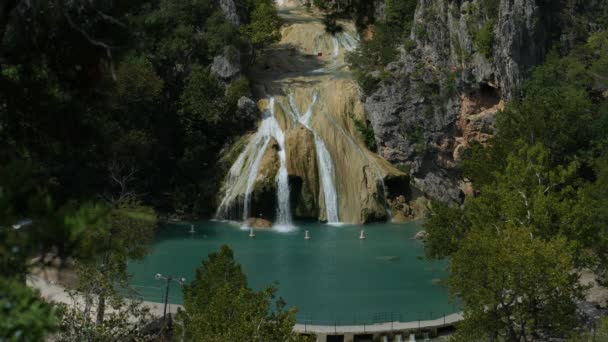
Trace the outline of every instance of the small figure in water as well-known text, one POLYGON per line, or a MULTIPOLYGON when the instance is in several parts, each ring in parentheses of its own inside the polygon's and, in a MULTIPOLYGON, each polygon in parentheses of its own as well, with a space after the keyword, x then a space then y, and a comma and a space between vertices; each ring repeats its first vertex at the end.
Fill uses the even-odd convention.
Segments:
POLYGON ((364 233, 364 230, 361 230, 359 239, 362 240, 366 239, 366 237, 364 233))
POLYGON ((250 229, 250 233, 249 236, 250 238, 254 238, 255 236, 254 230, 252 226, 250 229))
POLYGON ((311 238, 308 230, 305 231, 305 235, 304 239, 306 240, 310 240, 311 238))
POLYGON ((192 234, 195 233, 194 225, 191 224, 190 227, 190 231, 188 232, 192 234))

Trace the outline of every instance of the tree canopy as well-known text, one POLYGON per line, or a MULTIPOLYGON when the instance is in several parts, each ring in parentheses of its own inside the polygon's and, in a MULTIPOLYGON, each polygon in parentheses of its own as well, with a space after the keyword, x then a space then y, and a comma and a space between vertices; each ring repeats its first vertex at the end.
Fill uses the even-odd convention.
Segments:
POLYGON ((219 252, 210 254, 208 259, 197 269, 195 279, 184 288, 184 311, 180 312, 177 319, 182 319, 184 323, 183 328, 188 339, 200 341, 277 341, 306 341, 306 339, 295 334, 292 330, 295 323, 295 309, 287 309, 284 300, 276 298, 277 287, 271 286, 256 293, 248 287, 246 278, 242 271, 240 266, 234 259, 232 250, 226 246, 222 246, 219 252))
POLYGON ((582 290, 576 285, 577 271, 588 266, 606 283, 606 209, 608 202, 605 195, 608 124, 608 93, 608 66, 604 51, 608 43, 608 35, 602 31, 590 36, 586 43, 563 55, 554 50, 543 65, 535 68, 523 89, 523 97, 507 105, 504 111, 497 113, 496 134, 487 145, 474 144, 464 154, 460 167, 463 177, 473 182, 476 193, 466 199, 462 208, 435 203, 425 224, 428 234, 425 244, 428 256, 436 258, 450 257, 450 287, 452 294, 463 299, 465 318, 461 328, 462 338, 496 338, 501 335, 508 340, 531 340, 550 333, 567 336, 575 319, 573 305, 582 290), (549 302, 549 298, 559 298, 559 302, 549 302))

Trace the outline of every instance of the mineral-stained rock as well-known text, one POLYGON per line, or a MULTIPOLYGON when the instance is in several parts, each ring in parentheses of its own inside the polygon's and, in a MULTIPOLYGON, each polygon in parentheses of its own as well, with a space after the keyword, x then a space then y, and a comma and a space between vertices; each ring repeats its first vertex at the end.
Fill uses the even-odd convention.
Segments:
POLYGON ((301 125, 296 128, 289 130, 286 135, 286 146, 287 170, 290 178, 292 205, 294 209, 294 216, 304 218, 318 218, 320 209, 319 196, 320 187, 318 174, 317 159, 315 148, 314 136, 312 131, 301 125))
POLYGON ((265 229, 272 228, 272 222, 268 220, 261 218, 257 218, 253 217, 247 220, 247 226, 255 228, 261 228, 265 229))
POLYGON ((393 217, 392 218, 392 222, 397 223, 403 223, 412 220, 412 210, 409 205, 405 196, 399 196, 393 199, 389 199, 389 203, 393 217))
POLYGON ((280 162, 278 154, 280 147, 278 143, 275 139, 271 138, 270 142, 260 164, 259 171, 254 184, 251 201, 251 209, 250 216, 252 217, 265 219, 270 221, 274 221, 276 213, 277 194, 276 196, 277 186, 276 178, 280 167, 280 162))

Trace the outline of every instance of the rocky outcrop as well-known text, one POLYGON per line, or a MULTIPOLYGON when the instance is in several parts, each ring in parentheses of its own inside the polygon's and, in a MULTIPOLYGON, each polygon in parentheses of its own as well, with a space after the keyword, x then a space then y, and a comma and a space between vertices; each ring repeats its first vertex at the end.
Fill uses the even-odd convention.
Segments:
POLYGON ((234 0, 218 0, 218 3, 223 13, 226 20, 233 25, 238 27, 241 23, 237 9, 237 5, 234 0))
POLYGON ((237 105, 237 116, 241 122, 246 124, 247 126, 251 126, 262 116, 255 102, 251 99, 247 97, 243 96, 238 100, 237 105))
POLYGON ((497 84, 501 91, 503 99, 510 100, 517 95, 530 68, 542 62, 545 56, 548 37, 539 6, 532 0, 500 0, 499 14, 495 30, 496 45, 493 52, 495 73, 497 84))
POLYGON ((215 57, 211 66, 211 72, 215 75, 222 80, 227 81, 233 80, 237 78, 241 75, 242 68, 241 63, 241 55, 238 49, 231 46, 225 46, 221 54, 220 54, 215 57))
POLYGON ((366 111, 374 129, 380 155, 389 161, 410 170, 413 183, 428 197, 459 204, 464 197, 463 184, 454 171, 462 151, 473 141, 485 143, 493 133, 495 113, 503 108, 505 102, 518 95, 521 86, 531 67, 544 61, 548 39, 541 11, 534 0, 500 0, 495 13, 487 12, 482 1, 419 0, 410 39, 415 47, 402 48, 398 60, 388 65, 378 87, 364 98, 366 111), (482 33, 492 38, 483 41, 482 33))
POLYGON ((272 227, 272 222, 266 219, 252 217, 247 220, 247 226, 249 227, 261 229, 268 229, 272 227))

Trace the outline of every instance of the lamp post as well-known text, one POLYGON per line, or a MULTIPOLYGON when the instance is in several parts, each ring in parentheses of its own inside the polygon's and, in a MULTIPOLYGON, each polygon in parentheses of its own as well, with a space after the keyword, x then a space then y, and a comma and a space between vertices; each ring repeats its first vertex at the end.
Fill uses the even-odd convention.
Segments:
POLYGON ((170 284, 171 281, 174 281, 181 285, 183 285, 186 281, 187 280, 183 277, 178 279, 173 278, 172 276, 168 276, 166 277, 159 273, 158 272, 155 276, 155 280, 165 280, 166 282, 165 294, 164 299, 163 320, 167 319, 166 318, 166 313, 167 309, 168 299, 170 284))

